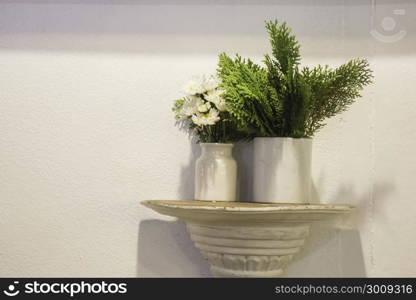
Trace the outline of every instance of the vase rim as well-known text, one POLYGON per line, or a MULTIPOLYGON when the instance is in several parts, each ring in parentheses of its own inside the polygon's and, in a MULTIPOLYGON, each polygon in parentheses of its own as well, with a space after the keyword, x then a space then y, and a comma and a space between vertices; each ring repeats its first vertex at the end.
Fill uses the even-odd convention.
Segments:
POLYGON ((232 147, 235 145, 232 143, 198 143, 202 146, 207 146, 222 147, 226 146, 227 147, 232 147))
POLYGON ((297 138, 289 137, 254 137, 254 139, 284 139, 301 140, 311 140, 314 138, 310 137, 297 138))

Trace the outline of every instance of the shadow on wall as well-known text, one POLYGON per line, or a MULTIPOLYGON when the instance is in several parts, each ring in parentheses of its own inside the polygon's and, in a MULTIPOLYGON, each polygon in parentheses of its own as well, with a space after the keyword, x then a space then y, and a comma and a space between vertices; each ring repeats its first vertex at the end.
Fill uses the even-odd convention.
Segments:
POLYGON ((415 23, 411 17, 416 8, 415 4, 410 0, 400 1, 400 4, 377 3, 377 12, 371 5, 370 1, 353 0, 347 2, 340 0, 322 0, 318 1, 298 0, 248 0, 244 1, 222 0, 119 0, 38 0, 4 0, 0 5, 0 48, 24 50, 49 51, 80 51, 161 54, 208 54, 216 55, 221 52, 262 54, 269 50, 263 21, 269 19, 286 20, 306 45, 302 50, 304 54, 323 56, 345 55, 352 56, 361 56, 365 53, 371 55, 372 49, 368 43, 377 42, 381 47, 377 50, 398 53, 414 53, 415 23), (388 39, 393 32, 407 31, 406 39, 400 40, 400 47, 377 41, 370 33, 375 30, 388 39), (394 9, 403 9, 408 17, 394 17, 397 24, 396 28, 390 32, 383 31, 382 24, 385 17, 391 16, 394 9), (371 24, 375 14, 375 24, 371 24))
POLYGON ((251 202, 253 199, 253 150, 254 148, 252 140, 251 142, 242 143, 238 143, 235 145, 233 155, 237 162, 238 168, 238 179, 237 185, 238 189, 237 193, 239 201, 247 202, 251 202))
POLYGON ((367 192, 362 194, 358 194, 351 185, 344 185, 339 188, 336 195, 331 203, 337 204, 338 203, 349 203, 356 206, 357 210, 353 217, 351 221, 354 225, 358 229, 365 224, 372 222, 371 218, 369 221, 366 217, 372 218, 374 215, 382 213, 383 210, 379 209, 385 204, 386 199, 388 199, 395 190, 394 184, 390 182, 379 182, 373 184, 372 188, 367 192))
POLYGON ((183 222, 179 221, 144 220, 140 222, 138 240, 138 250, 137 277, 210 277, 209 265, 202 257, 191 241, 189 235, 183 222))
POLYGON ((194 200, 194 191, 195 183, 194 185, 195 167, 196 159, 201 155, 201 151, 200 147, 196 142, 195 137, 189 141, 190 149, 190 155, 188 164, 181 167, 180 174, 179 173, 180 179, 180 183, 178 189, 178 196, 180 200, 194 200))
POLYGON ((351 203, 357 207, 356 212, 351 216, 346 217, 345 219, 339 218, 332 222, 324 222, 314 224, 311 229, 311 235, 306 241, 305 247, 301 251, 287 270, 287 276, 316 277, 366 277, 368 272, 365 267, 364 255, 363 251, 367 252, 366 257, 373 257, 372 251, 373 247, 371 240, 366 241, 364 249, 360 235, 360 230, 367 230, 363 226, 372 226, 372 216, 379 213, 381 208, 385 201, 395 189, 393 184, 385 182, 386 183, 376 183, 369 192, 361 194, 356 193, 352 186, 340 186, 332 203, 351 203))
POLYGON ((288 266, 286 276, 291 277, 367 277, 365 266, 362 244, 359 231, 355 229, 353 230, 340 230, 333 227, 328 227, 318 223, 312 226, 310 235, 306 241, 305 246, 295 258, 293 262, 288 266))
MULTIPOLYGON (((64 3, 79 4, 112 4, 123 5, 121 4, 130 5, 147 5, 151 4, 156 5, 184 5, 182 4, 197 5, 206 4, 211 5, 215 4, 220 5, 229 5, 238 4, 239 1, 231 0, 2 0, 6 3, 19 3, 42 4, 60 4, 64 3)), ((313 6, 317 4, 306 0, 245 0, 240 2, 242 5, 259 4, 267 4, 271 5, 275 4, 284 5, 290 5, 294 6, 299 5, 304 5, 313 6)), ((327 0, 321 0, 324 4, 338 6, 345 4, 341 1, 327 0)), ((363 5, 363 0, 350 0, 349 2, 359 5, 363 5)), ((404 2, 409 2, 413 0, 401 1, 404 2)))

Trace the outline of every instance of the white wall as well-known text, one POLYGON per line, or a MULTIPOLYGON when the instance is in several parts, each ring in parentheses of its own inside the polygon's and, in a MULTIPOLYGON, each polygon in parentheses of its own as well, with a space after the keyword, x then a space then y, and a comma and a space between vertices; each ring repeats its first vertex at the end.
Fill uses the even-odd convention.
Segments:
MULTIPOLYGON (((301 40, 305 63, 338 65, 347 59, 360 56, 368 58, 375 73, 375 84, 364 91, 364 97, 345 114, 332 120, 315 138, 313 171, 315 187, 315 198, 324 203, 348 203, 359 206, 358 213, 352 221, 356 227, 341 231, 317 228, 304 251, 288 270, 288 276, 416 276, 415 203, 416 89, 416 5, 410 1, 349 1, 335 0, 215 1, 201 0, 115 1, 71 0, 49 1, 22 0, 18 1, 0 1, 0 276, 209 276, 208 266, 193 247, 181 222, 157 214, 139 205, 140 201, 148 199, 184 199, 192 197, 193 161, 199 150, 176 128, 170 108, 173 99, 181 96, 179 86, 194 74, 214 72, 216 65, 216 56, 220 51, 236 52, 258 58, 268 50, 267 37, 263 28, 263 20, 273 18, 288 21, 301 40), (391 44, 369 34, 373 28, 388 37, 403 29, 407 36, 391 44), (390 33, 382 28, 383 19, 390 16, 398 23, 390 33), (404 9, 405 15, 393 15, 393 9, 404 9)), ((251 144, 239 148, 240 167, 250 171, 251 144)), ((242 198, 250 199, 250 178, 246 175, 241 179, 247 183, 242 198)))

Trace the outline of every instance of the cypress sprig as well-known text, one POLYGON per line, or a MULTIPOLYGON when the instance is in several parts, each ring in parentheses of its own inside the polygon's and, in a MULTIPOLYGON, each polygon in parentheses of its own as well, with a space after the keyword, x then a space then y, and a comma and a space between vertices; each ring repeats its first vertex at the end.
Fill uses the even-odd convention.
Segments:
POLYGON ((267 21, 266 25, 272 50, 272 55, 265 55, 264 66, 256 64, 249 59, 244 59, 238 55, 233 59, 224 53, 219 56, 218 71, 225 92, 223 96, 227 103, 230 114, 235 118, 239 128, 249 136, 292 137, 298 138, 311 137, 325 125, 324 120, 346 110, 360 95, 364 87, 372 82, 372 72, 366 59, 354 59, 334 69, 320 65, 311 69, 307 67, 300 68, 300 45, 289 27, 284 23, 279 26, 277 21, 267 21))

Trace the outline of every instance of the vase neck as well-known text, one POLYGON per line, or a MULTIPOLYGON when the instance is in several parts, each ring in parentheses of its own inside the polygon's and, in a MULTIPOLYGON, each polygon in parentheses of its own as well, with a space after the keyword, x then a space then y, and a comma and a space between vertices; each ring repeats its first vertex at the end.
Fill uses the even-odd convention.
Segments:
POLYGON ((200 144, 201 148, 201 154, 205 156, 231 156, 232 152, 233 144, 211 143, 202 143, 200 144))

